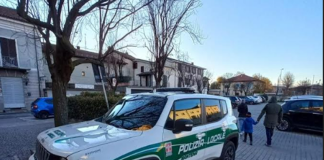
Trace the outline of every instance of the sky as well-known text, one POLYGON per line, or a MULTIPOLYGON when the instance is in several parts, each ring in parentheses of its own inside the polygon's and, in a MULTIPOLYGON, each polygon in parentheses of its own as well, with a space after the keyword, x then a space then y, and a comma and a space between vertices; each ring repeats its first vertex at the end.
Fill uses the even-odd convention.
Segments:
MULTIPOLYGON (((189 36, 184 33, 181 37, 181 50, 188 53, 192 62, 196 65, 201 66, 213 73, 214 81, 218 77, 228 72, 235 73, 239 71, 251 76, 257 72, 270 79, 273 85, 277 84, 277 80, 283 67, 282 76, 287 72, 292 72, 295 76, 295 83, 301 80, 310 79, 312 83, 314 76, 314 83, 323 77, 323 0, 229 0, 204 0, 201 7, 197 9, 197 13, 190 18, 191 23, 198 24, 205 38, 202 40, 202 44, 193 43, 189 36)), ((146 59, 148 55, 146 48, 131 48, 131 52, 134 56, 146 59)))
MULTIPOLYGON (((181 51, 188 53, 192 62, 196 65, 203 67, 214 74, 212 81, 226 73, 232 73, 243 72, 247 75, 252 76, 257 73, 269 78, 274 86, 276 85, 281 70, 283 67, 282 76, 287 72, 293 73, 295 77, 295 84, 302 80, 309 79, 314 83, 319 81, 323 82, 323 0, 202 0, 202 6, 196 10, 196 14, 191 16, 189 21, 193 24, 198 25, 204 37, 201 44, 193 43, 189 36, 185 33, 181 35, 181 51)), ((96 50, 97 42, 89 29, 85 29, 84 34, 86 34, 86 44, 84 40, 79 43, 81 48, 85 48, 91 51, 96 50)), ((128 53, 138 58, 148 59, 149 55, 146 48, 130 48, 128 53)), ((143 42, 135 38, 128 38, 125 43, 143 45, 143 42)))

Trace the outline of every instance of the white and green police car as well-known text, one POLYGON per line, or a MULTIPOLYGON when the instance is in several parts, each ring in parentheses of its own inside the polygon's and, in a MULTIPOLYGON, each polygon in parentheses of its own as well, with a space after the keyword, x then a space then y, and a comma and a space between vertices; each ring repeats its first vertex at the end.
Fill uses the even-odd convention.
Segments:
POLYGON ((58 127, 47 130, 39 134, 37 138, 36 151, 28 160, 139 160, 197 160, 214 159, 218 158, 222 159, 231 160, 235 160, 235 153, 238 143, 238 129, 236 123, 236 118, 233 114, 230 100, 228 98, 202 94, 187 94, 143 93, 126 96, 109 111, 103 116, 95 120, 58 127))

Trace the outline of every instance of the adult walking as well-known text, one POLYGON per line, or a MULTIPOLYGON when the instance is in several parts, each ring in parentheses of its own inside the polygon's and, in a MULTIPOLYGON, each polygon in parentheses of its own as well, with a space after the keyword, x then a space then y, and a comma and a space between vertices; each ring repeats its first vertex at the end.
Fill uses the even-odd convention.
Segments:
POLYGON ((241 100, 243 101, 239 104, 237 109, 239 113, 238 117, 239 123, 239 127, 238 127, 239 129, 240 135, 242 138, 243 132, 244 134, 243 125, 245 119, 246 119, 248 111, 248 106, 246 104, 244 99, 241 100))
POLYGON ((281 122, 283 114, 282 113, 282 107, 278 104, 277 103, 277 99, 274 95, 274 97, 271 97, 268 104, 265 106, 257 119, 257 122, 260 121, 260 120, 263 116, 265 114, 264 124, 266 131, 267 141, 265 145, 267 146, 271 146, 272 136, 273 136, 274 128, 281 122))

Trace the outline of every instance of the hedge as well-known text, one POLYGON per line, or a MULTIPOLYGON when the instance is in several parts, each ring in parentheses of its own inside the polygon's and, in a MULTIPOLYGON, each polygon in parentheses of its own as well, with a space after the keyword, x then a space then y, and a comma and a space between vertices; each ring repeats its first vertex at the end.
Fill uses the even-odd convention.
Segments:
MULTIPOLYGON (((68 98, 68 109, 69 119, 82 120, 91 120, 95 118, 97 118, 103 115, 108 111, 103 93, 85 92, 84 92, 79 95, 71 97, 68 98)), ((115 96, 110 96, 108 97, 109 107, 111 107, 121 99, 122 99, 123 95, 113 95, 115 96)))

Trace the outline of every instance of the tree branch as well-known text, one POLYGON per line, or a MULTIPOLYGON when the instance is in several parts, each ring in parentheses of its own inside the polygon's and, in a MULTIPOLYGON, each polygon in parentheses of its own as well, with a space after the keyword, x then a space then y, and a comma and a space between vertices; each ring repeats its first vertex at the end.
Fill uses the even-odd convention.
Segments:
POLYGON ((90 58, 82 58, 75 60, 72 62, 74 67, 75 67, 81 64, 85 63, 89 63, 96 64, 102 66, 103 66, 103 64, 101 60, 90 58))
POLYGON ((38 19, 33 18, 29 16, 28 15, 28 11, 24 11, 26 10, 25 5, 26 7, 26 0, 21 0, 19 4, 18 2, 17 10, 17 14, 21 17, 28 21, 29 22, 33 24, 41 27, 44 28, 51 30, 51 31, 55 32, 54 25, 53 27, 50 23, 46 22, 48 23, 43 22, 38 19))

